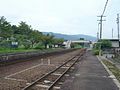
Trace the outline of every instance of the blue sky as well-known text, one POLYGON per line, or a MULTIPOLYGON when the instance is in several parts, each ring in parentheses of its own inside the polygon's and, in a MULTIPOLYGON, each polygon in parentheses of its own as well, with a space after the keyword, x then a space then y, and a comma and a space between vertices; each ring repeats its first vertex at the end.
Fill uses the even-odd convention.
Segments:
MULTIPOLYGON (((40 31, 52 32, 68 34, 84 34, 94 36, 96 36, 96 34, 98 30, 98 23, 97 19, 99 19, 97 16, 101 15, 105 4, 106 0, 0 0, 0 16, 5 16, 10 23, 11 21, 11 24, 16 24, 17 26, 20 21, 25 21, 35 29, 37 29, 40 31)), ((117 38, 117 26, 116 21, 117 13, 120 13, 120 0, 109 0, 109 2, 105 13, 106 19, 105 17, 106 21, 103 24, 103 38, 111 38, 112 28, 114 29, 114 38, 117 38)))

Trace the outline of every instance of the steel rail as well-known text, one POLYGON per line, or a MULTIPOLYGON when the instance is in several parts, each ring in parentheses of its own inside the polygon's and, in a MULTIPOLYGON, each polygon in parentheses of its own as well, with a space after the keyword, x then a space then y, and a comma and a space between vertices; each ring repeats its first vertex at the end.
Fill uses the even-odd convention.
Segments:
POLYGON ((69 68, 64 71, 62 75, 57 78, 53 83, 47 90, 51 90, 58 81, 68 72, 75 63, 79 60, 81 56, 80 56, 76 59, 78 60, 75 60, 69 68))

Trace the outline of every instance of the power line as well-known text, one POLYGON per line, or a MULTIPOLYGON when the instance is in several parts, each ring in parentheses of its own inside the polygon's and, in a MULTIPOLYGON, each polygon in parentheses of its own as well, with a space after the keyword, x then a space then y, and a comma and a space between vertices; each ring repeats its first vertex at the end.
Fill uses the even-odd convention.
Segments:
POLYGON ((105 5, 104 8, 102 15, 103 16, 105 12, 108 2, 108 0, 107 0, 105 5))

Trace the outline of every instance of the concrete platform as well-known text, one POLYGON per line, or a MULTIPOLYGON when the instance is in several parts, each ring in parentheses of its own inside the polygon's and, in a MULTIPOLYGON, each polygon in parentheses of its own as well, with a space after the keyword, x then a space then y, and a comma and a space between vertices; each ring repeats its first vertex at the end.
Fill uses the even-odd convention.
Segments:
POLYGON ((103 66, 97 58, 96 56, 92 55, 92 53, 91 52, 87 52, 85 56, 81 62, 80 62, 76 65, 76 69, 71 78, 71 79, 65 81, 62 87, 61 86, 61 90, 119 90, 115 83, 113 81, 109 76, 109 75, 106 70, 105 70, 103 66))

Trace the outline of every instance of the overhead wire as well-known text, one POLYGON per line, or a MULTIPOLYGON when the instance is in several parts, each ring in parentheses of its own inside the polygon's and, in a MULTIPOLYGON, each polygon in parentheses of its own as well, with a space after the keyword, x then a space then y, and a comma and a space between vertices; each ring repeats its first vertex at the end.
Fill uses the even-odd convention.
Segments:
POLYGON ((107 5, 109 0, 107 0, 105 4, 104 9, 102 15, 103 16, 106 10, 107 5))

